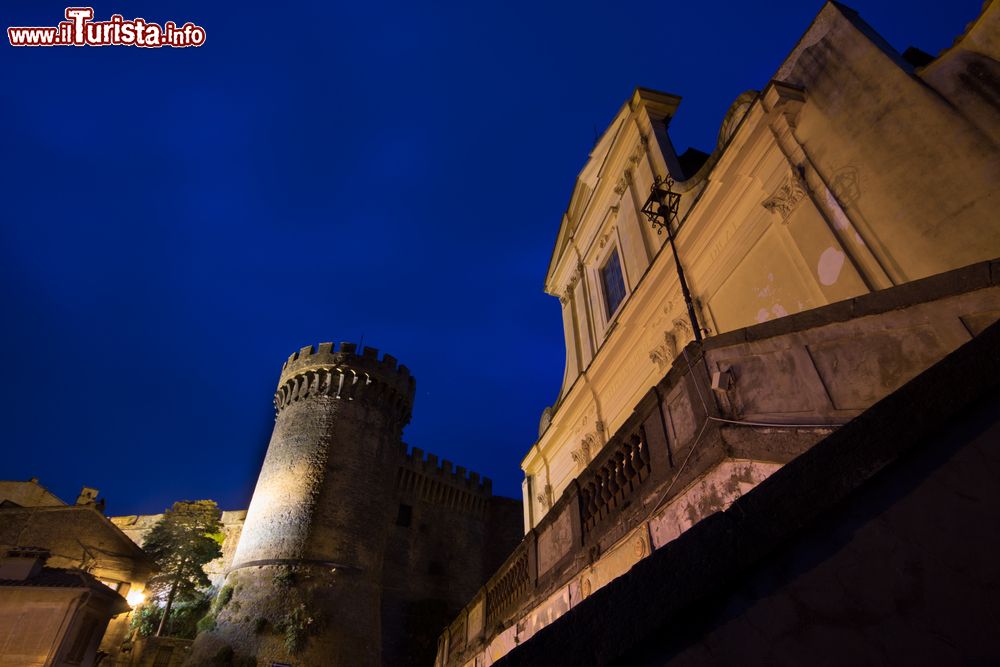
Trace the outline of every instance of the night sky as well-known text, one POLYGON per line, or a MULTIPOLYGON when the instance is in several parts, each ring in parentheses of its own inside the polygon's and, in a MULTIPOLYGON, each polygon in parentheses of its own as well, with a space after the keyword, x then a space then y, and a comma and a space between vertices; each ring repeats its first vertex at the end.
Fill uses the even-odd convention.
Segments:
MULTIPOLYGON (((539 414, 557 397, 564 364, 559 303, 542 292, 545 270, 573 182, 595 140, 637 84, 684 97, 670 131, 677 148, 712 149, 723 114, 741 91, 764 86, 822 6, 820 2, 520 3, 302 3, 132 2, 95 4, 97 20, 117 13, 158 23, 191 21, 207 29, 207 43, 198 49, 75 48, 17 49, 0 44, 2 224, 0 228, 2 479, 35 477, 69 503, 83 484, 100 488, 110 514, 159 512, 176 499, 213 498, 225 509, 246 508, 273 424, 272 396, 283 359, 303 345, 330 340, 364 342, 396 356, 417 377, 417 398, 405 441, 493 478, 496 493, 520 496, 520 460, 536 438, 539 414)), ((899 51, 912 44, 937 54, 977 15, 981 0, 856 2, 852 5, 899 51)), ((55 26, 66 6, 47 0, 4 1, 3 26, 55 26)))

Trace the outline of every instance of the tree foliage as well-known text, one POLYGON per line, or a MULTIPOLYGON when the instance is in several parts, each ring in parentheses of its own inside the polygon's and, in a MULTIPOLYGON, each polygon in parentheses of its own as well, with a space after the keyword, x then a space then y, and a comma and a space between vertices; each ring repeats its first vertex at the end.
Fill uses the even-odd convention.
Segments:
MULTIPOLYGON (((199 630, 199 623, 209 610, 211 605, 211 596, 207 593, 199 593, 196 598, 177 601, 173 604, 167 629, 168 636, 185 639, 194 639, 199 630)), ((163 608, 154 604, 145 604, 135 610, 131 617, 130 630, 138 632, 139 636, 146 637, 155 635, 163 617, 163 608)))
POLYGON ((189 602, 199 599, 202 595, 202 591, 210 586, 210 581, 204 571, 204 565, 221 555, 221 512, 213 500, 177 502, 150 531, 142 547, 154 562, 154 573, 147 585, 147 589, 157 597, 167 596, 162 620, 157 634, 161 634, 166 624, 174 601, 189 602))

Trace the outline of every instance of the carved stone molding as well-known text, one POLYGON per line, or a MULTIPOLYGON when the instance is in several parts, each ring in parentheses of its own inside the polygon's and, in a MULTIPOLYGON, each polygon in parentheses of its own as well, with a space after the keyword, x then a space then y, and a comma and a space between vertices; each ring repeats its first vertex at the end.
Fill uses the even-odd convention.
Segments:
POLYGON ((536 498, 539 503, 545 510, 550 510, 553 504, 553 491, 550 484, 546 484, 541 492, 536 495, 536 498))
POLYGON ((589 433, 581 441, 579 447, 571 452, 571 457, 581 470, 585 469, 593 457, 597 450, 599 441, 594 433, 589 433))
POLYGON ((612 226, 601 236, 598 242, 599 248, 603 249, 606 245, 611 236, 615 232, 615 228, 616 227, 612 226))
POLYGON ((771 196, 762 202, 762 206, 773 214, 780 215, 783 222, 787 222, 788 218, 807 192, 800 176, 796 173, 789 173, 771 196))
POLYGON ((583 275, 583 267, 582 263, 578 263, 576 269, 570 277, 565 288, 563 289, 563 293, 567 299, 572 295, 578 282, 579 282, 583 275))
POLYGON ((672 321, 675 331, 678 331, 684 337, 694 337, 690 323, 685 318, 677 318, 672 321))
POLYGON ((650 360, 657 364, 658 367, 661 371, 668 367, 676 357, 676 349, 677 345, 676 338, 672 331, 663 331, 663 341, 650 350, 649 355, 650 360))
POLYGON ((640 135, 640 140, 635 148, 629 156, 628 161, 633 165, 637 165, 645 154, 648 146, 648 138, 644 135, 640 135))

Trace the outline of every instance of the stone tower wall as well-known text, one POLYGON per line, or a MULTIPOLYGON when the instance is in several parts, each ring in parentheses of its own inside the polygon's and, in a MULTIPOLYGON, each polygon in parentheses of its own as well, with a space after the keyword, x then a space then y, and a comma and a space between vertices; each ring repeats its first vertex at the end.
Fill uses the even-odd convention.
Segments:
POLYGON ((342 343, 338 349, 325 342, 315 350, 310 346, 291 356, 283 367, 274 401, 277 413, 274 430, 226 583, 234 588, 231 599, 218 613, 216 630, 199 636, 193 660, 208 660, 228 645, 237 656, 254 656, 258 663, 373 665, 380 664, 381 588, 383 552, 394 505, 392 486, 403 452, 400 440, 402 428, 410 419, 415 382, 407 370, 387 354, 380 359, 376 350, 367 347, 360 356, 352 344, 342 343))
POLYGON ((249 510, 244 534, 236 551, 234 568, 250 563, 292 560, 320 561, 370 569, 381 562, 367 538, 372 523, 385 513, 386 500, 382 492, 398 465, 401 429, 409 421, 414 383, 405 366, 399 367, 389 354, 378 360, 377 351, 369 347, 358 357, 352 344, 342 343, 338 353, 329 344, 324 342, 314 354, 310 346, 291 356, 284 366, 275 397, 277 420, 249 510))

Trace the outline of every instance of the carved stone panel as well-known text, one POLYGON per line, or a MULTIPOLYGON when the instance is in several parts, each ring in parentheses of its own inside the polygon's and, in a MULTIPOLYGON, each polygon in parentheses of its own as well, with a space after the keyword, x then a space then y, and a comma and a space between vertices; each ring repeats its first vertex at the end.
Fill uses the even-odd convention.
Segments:
POLYGON ((789 217, 806 193, 804 185, 798 174, 789 173, 783 180, 773 194, 762 202, 762 206, 770 212, 781 216, 783 222, 787 222, 789 217))

